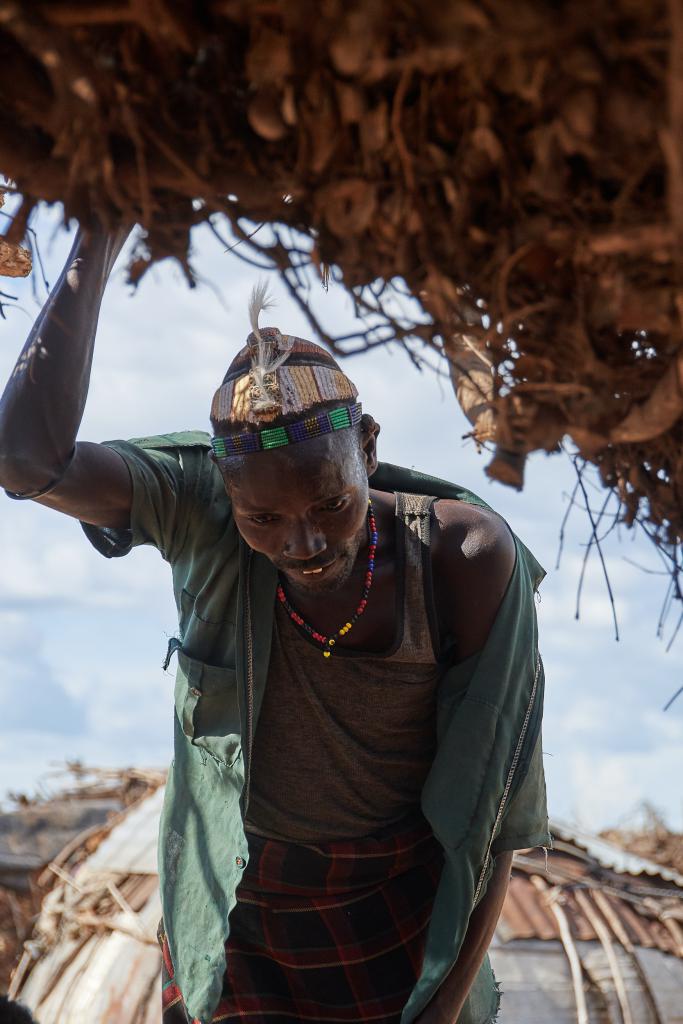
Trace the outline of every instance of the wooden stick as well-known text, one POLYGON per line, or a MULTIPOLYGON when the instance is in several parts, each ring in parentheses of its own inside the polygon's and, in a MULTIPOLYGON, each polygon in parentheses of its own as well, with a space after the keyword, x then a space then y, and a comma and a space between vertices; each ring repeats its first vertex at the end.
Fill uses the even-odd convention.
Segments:
POLYGON ((678 956, 683 958, 683 931, 674 916, 670 914, 663 913, 659 915, 659 919, 669 932, 676 943, 678 956))
POLYGON ((113 881, 108 881, 107 887, 115 901, 124 913, 130 917, 133 926, 143 938, 148 938, 147 931, 138 913, 134 910, 113 881))
POLYGON ((583 984, 583 969, 579 953, 571 933, 567 917, 557 898, 557 890, 550 888, 541 876, 531 875, 531 881, 537 890, 545 895, 545 902, 557 921, 561 940, 569 963, 577 1010, 577 1024, 590 1024, 586 999, 583 984))
POLYGON ((81 926, 91 928, 100 934, 103 930, 120 932, 146 945, 158 946, 157 939, 148 934, 142 933, 137 929, 126 924, 121 920, 110 917, 102 917, 94 913, 81 912, 71 915, 70 920, 81 926))
POLYGON ((648 997, 653 1017, 654 1024, 665 1024, 658 1007, 656 999, 651 987, 646 973, 643 969, 634 947, 621 921, 604 893, 597 889, 591 889, 592 897, 604 916, 618 940, 631 957, 632 964, 648 997))
POLYGON ((593 928, 604 950, 614 982, 615 990, 621 1011, 623 1024, 634 1024, 625 983, 610 936, 609 930, 591 900, 587 892, 577 889, 574 893, 575 898, 593 928))

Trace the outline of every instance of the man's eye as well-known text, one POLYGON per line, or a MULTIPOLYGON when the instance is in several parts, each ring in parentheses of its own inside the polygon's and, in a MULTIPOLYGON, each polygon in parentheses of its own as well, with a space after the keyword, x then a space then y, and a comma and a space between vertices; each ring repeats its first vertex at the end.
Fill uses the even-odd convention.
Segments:
POLYGON ((276 521, 277 517, 276 516, 264 514, 265 515, 257 515, 249 517, 250 521, 258 525, 264 525, 276 521))
POLYGON ((327 503, 321 507, 321 511, 328 512, 332 512, 339 511, 345 507, 347 503, 347 499, 343 498, 339 498, 327 503))

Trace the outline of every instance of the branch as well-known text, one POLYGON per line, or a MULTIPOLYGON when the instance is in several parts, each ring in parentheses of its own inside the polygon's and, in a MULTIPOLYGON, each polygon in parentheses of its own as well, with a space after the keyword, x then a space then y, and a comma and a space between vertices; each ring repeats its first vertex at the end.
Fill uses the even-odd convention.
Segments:
POLYGON ((615 630, 615 640, 619 641, 619 631, 614 597, 597 530, 601 518, 612 496, 613 491, 609 492, 602 509, 596 521, 591 510, 587 492, 582 479, 582 475, 585 462, 579 471, 577 464, 578 459, 574 457, 573 461, 577 474, 577 482, 585 501, 585 508, 591 524, 592 532, 583 562, 577 595, 577 601, 575 617, 579 620, 579 604, 587 560, 593 543, 595 544, 601 563, 611 606, 615 630))

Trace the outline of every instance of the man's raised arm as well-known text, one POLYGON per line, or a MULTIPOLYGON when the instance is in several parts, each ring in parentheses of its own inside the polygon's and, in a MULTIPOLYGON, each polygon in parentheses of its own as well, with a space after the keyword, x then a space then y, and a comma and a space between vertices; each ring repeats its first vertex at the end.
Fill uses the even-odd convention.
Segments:
POLYGON ((109 274, 127 236, 127 229, 111 235, 99 230, 86 233, 79 230, 64 270, 35 323, 0 400, 0 486, 16 497, 29 498, 95 525, 124 528, 129 524, 131 496, 130 478, 124 462, 116 452, 100 445, 76 442, 88 390, 98 315, 109 274))

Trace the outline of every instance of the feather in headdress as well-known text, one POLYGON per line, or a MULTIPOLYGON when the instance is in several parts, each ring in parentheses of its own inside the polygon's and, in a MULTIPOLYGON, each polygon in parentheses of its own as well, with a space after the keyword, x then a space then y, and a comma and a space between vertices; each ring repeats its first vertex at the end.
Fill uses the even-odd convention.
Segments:
POLYGON ((253 288, 249 304, 249 317, 252 333, 248 343, 251 350, 251 380, 250 395, 252 411, 262 414, 276 415, 281 406, 281 397, 277 381, 276 371, 288 358, 294 340, 288 336, 283 336, 276 328, 259 328, 259 314, 275 305, 269 295, 267 282, 261 281, 253 288))
POLYGON ((258 342, 262 341, 259 326, 259 319, 260 313, 276 305, 268 293, 268 285, 267 281, 263 280, 253 287, 249 304, 249 317, 251 328, 258 342))

